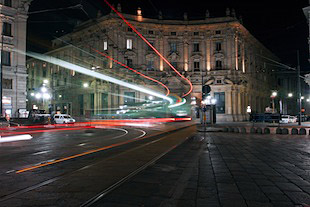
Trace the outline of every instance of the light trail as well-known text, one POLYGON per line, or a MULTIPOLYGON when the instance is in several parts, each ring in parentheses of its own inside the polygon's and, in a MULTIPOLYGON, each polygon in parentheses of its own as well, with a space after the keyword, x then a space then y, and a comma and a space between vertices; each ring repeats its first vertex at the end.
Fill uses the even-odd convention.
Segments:
POLYGON ((182 101, 175 104, 169 105, 168 108, 172 108, 180 106, 186 103, 186 99, 185 98, 181 98, 184 99, 182 101))
POLYGON ((164 87, 167 91, 166 95, 167 97, 170 93, 170 91, 168 87, 161 82, 146 75, 142 73, 137 71, 130 67, 124 64, 108 55, 93 48, 91 48, 92 50, 105 57, 122 66, 126 68, 143 77, 147 79, 157 83, 164 87))
MULTIPOLYGON (((174 102, 171 98, 159 93, 149 89, 140 86, 125 82, 121 80, 105 75, 101 73, 96 72, 77 65, 67 62, 63 60, 52 57, 32 52, 27 52, 27 56, 54 64, 62 67, 65 68, 90 76, 113 83, 138 91, 166 100, 171 104, 174 102)), ((26 54, 25 53, 20 51, 16 51, 19 52, 26 54)))
POLYGON ((193 88, 192 84, 189 79, 188 79, 181 74, 164 56, 143 36, 132 24, 128 22, 126 18, 111 5, 107 0, 102 0, 123 20, 140 38, 150 47, 150 48, 154 50, 154 51, 159 57, 163 59, 166 64, 171 68, 182 78, 187 81, 190 87, 189 91, 182 96, 184 97, 188 95, 192 92, 193 88))

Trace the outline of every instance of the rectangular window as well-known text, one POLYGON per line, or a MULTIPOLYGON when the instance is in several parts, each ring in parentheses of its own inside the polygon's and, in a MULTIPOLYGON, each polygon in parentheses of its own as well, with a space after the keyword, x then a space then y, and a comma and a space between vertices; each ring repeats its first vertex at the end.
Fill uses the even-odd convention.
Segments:
POLYGON ((132 39, 127 39, 126 45, 126 49, 132 50, 132 39))
POLYGON ((43 77, 46 78, 47 74, 47 73, 46 69, 43 69, 43 77))
POLYGON ((169 43, 170 45, 170 52, 172 53, 173 52, 177 52, 177 43, 175 42, 171 42, 169 43))
POLYGON ((106 93, 101 93, 102 107, 103 110, 107 110, 108 108, 108 94, 106 93))
POLYGON ((221 42, 216 42, 216 51, 221 51, 222 50, 221 46, 222 46, 221 42))
POLYGON ((10 23, 4 22, 3 25, 3 35, 8 36, 12 36, 12 25, 10 23))
POLYGON ((217 30, 216 29, 215 34, 221 34, 221 30, 217 30))
POLYGON ((176 36, 176 32, 172 32, 170 33, 172 36, 176 36))
POLYGON ((222 69, 222 61, 220 60, 216 60, 216 69, 222 69))
POLYGON ((194 32, 194 36, 199 36, 199 32, 194 32))
POLYGON ((103 45, 103 49, 104 51, 108 50, 108 42, 106 41, 104 41, 103 45))
POLYGON ((135 92, 124 92, 124 97, 125 95, 124 100, 124 104, 131 103, 135 103, 135 92))
POLYGON ((172 66, 177 69, 177 62, 171 62, 172 66))
POLYGON ((133 63, 132 59, 127 59, 127 66, 129 67, 133 67, 133 63))
POLYGON ((12 0, 4 0, 4 5, 10 7, 12 7, 12 0))
POLYGON ((195 52, 199 52, 199 43, 194 43, 193 46, 193 51, 195 52))
POLYGON ((153 30, 149 30, 148 33, 148 34, 153 35, 154 33, 154 31, 153 30))
POLYGON ((216 113, 222 114, 225 113, 225 92, 214 92, 214 97, 216 100, 216 113))
POLYGON ((12 82, 12 79, 3 79, 3 88, 6 89, 12 89, 12 84, 13 86, 12 82))
MULTIPOLYGON (((153 49, 149 46, 147 44, 148 51, 153 51, 153 49)), ((154 48, 154 42, 150 41, 149 42, 154 48)))
POLYGON ((11 66, 11 52, 5 51, 3 51, 2 54, 2 64, 6 66, 11 66))
POLYGON ((194 71, 200 71, 200 62, 197 60, 195 60, 194 63, 194 71))
POLYGON ((155 59, 151 58, 147 61, 147 70, 149 71, 153 71, 154 69, 154 60, 155 59))

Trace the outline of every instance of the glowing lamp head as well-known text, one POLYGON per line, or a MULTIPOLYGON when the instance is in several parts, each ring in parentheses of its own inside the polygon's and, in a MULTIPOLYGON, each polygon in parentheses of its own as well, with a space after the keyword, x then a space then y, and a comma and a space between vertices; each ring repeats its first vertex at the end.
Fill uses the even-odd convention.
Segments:
POLYGON ((41 90, 41 92, 46 93, 47 92, 47 88, 46 87, 42 87, 41 90))
POLYGON ((88 83, 84 83, 83 86, 85 88, 89 87, 89 84, 88 83))
POLYGON ((273 91, 271 95, 272 98, 275 98, 277 96, 277 92, 275 91, 273 91))
POLYGON ((35 93, 35 98, 38 99, 40 99, 42 97, 41 93, 37 93, 36 95, 35 93))
POLYGON ((293 97, 293 93, 288 93, 288 97, 293 97))

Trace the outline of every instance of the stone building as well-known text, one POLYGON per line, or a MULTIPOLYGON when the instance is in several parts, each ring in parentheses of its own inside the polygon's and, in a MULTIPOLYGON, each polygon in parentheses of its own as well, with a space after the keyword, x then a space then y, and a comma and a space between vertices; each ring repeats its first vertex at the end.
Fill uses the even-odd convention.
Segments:
MULTIPOLYGON (((140 7, 136 15, 128 14, 123 14, 126 19, 136 28, 140 31, 147 40, 164 55, 175 68, 192 82, 194 87, 191 95, 187 98, 189 104, 191 98, 195 97, 197 105, 202 98, 201 93, 202 84, 211 86, 211 95, 217 99, 217 121, 240 121, 249 118, 246 112, 247 106, 250 106, 253 112, 264 112, 265 108, 270 105, 270 94, 276 85, 273 74, 273 70, 267 62, 267 58, 277 60, 279 59, 253 37, 228 8, 225 17, 210 17, 207 11, 205 18, 200 20, 190 20, 185 13, 183 20, 165 20, 160 12, 157 19, 143 17, 140 7)), ((56 49, 49 53, 66 60, 77 62, 83 60, 87 62, 89 68, 96 67, 105 72, 121 75, 132 81, 136 81, 135 77, 121 69, 111 60, 101 58, 94 58, 84 53, 76 51, 76 47, 82 48, 88 52, 100 56, 91 50, 90 46, 139 71, 165 83, 174 94, 181 96, 190 87, 176 75, 163 60, 114 13, 99 17, 94 21, 85 22, 77 26, 73 32, 54 40, 53 44, 56 49)), ((115 92, 136 97, 146 96, 123 88, 103 83, 101 90, 109 94, 115 92)), ((90 107, 104 108, 103 99, 100 94, 93 100, 88 100, 81 98, 82 105, 93 103, 90 107)), ((107 95, 107 107, 113 107, 124 104, 124 98, 117 96, 107 95)), ((32 67, 37 73, 41 73, 41 69, 32 65, 36 60, 28 61, 30 81, 32 76, 32 67)), ((61 77, 60 81, 68 82, 73 77, 71 72, 67 71, 61 77)), ((66 103, 65 96, 71 95, 72 91, 62 90, 62 97, 66 103)), ((100 84, 93 83, 95 88, 101 87, 100 84)), ((120 4, 117 10, 121 10, 120 4)), ((140 82, 146 82, 142 78, 140 82)))
POLYGON ((29 5, 32 0, 0 0, 1 14, 1 29, 2 33, 0 43, 1 43, 2 59, 2 93, 3 91, 2 104, 3 108, 2 115, 6 113, 12 116, 18 116, 18 109, 26 109, 26 85, 27 81, 26 58, 24 54, 13 51, 16 50, 26 52, 26 30, 28 14, 27 14, 29 5))

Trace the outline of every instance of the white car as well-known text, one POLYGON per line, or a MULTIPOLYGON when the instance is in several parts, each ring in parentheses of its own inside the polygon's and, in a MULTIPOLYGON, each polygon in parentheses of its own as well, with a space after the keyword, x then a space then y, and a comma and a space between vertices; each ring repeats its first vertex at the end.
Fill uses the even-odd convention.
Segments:
POLYGON ((60 124, 73 123, 75 122, 75 118, 74 120, 70 115, 64 114, 55 114, 54 117, 54 121, 56 124, 60 124))
POLYGON ((281 118, 280 123, 294 123, 298 120, 297 119, 295 116, 287 115, 282 115, 281 118))

